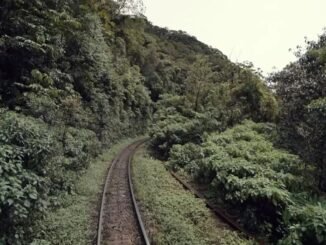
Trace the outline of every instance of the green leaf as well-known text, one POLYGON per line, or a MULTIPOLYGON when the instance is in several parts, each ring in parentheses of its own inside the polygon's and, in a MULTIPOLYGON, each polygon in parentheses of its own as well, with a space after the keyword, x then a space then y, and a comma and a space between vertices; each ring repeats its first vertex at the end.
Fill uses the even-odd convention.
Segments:
POLYGON ((31 199, 36 200, 37 198, 37 194, 35 193, 29 193, 28 195, 31 199))
POLYGON ((31 204, 30 201, 26 200, 24 201, 24 205, 26 208, 30 208, 31 204))

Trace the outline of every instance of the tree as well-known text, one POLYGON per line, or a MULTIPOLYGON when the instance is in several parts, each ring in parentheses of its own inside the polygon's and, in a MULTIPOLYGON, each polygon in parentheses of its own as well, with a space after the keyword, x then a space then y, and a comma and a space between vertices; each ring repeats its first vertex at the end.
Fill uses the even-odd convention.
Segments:
POLYGON ((317 164, 318 173, 317 178, 318 176, 318 187, 322 190, 326 190, 326 96, 312 101, 306 108, 306 133, 305 138, 306 138, 310 156, 317 164))
POLYGON ((107 9, 111 14, 113 18, 120 17, 118 16, 124 15, 143 16, 145 9, 144 5, 142 1, 143 0, 91 0, 91 5, 96 6, 96 8, 100 7, 102 9, 107 9))
POLYGON ((139 16, 143 14, 145 10, 144 4, 143 4, 142 0, 116 0, 116 3, 117 1, 119 7, 118 9, 118 13, 121 14, 129 14, 139 16))
POLYGON ((186 96, 192 105, 193 110, 198 111, 202 108, 201 107, 208 103, 209 96, 212 90, 213 82, 212 82, 214 74, 211 69, 207 59, 203 57, 198 57, 191 69, 186 80, 186 96))
POLYGON ((282 137, 283 145, 293 150, 308 161, 316 163, 316 176, 319 176, 318 181, 318 185, 321 190, 326 191, 326 175, 325 170, 326 166, 325 121, 326 116, 325 111, 326 83, 325 77, 326 73, 326 32, 320 37, 318 42, 307 42, 307 52, 303 54, 297 51, 298 61, 289 65, 282 71, 272 75, 270 79, 281 102, 281 114, 279 126, 282 137))

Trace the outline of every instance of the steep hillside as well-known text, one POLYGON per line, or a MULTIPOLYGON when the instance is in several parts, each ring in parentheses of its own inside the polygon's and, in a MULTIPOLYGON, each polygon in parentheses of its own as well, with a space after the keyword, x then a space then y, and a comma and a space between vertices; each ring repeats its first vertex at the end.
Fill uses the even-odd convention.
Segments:
POLYGON ((191 86, 190 90, 181 95, 166 95, 158 103, 158 109, 154 116, 154 123, 150 130, 152 149, 156 156, 166 160, 171 170, 187 174, 191 181, 208 186, 210 191, 209 196, 237 216, 243 225, 254 233, 263 235, 271 244, 325 244, 326 239, 325 184, 326 123, 325 104, 325 39, 325 32, 317 42, 307 42, 307 52, 298 53, 298 60, 290 64, 282 71, 272 75, 269 79, 279 105, 270 91, 260 81, 258 77, 244 68, 238 74, 238 79, 226 82, 210 83, 212 78, 209 71, 209 64, 202 61, 193 64, 195 68, 186 78, 186 86, 191 86))
POLYGON ((10 1, 1 2, 0 21, 0 101, 1 105, 0 120, 0 194, 0 241, 6 244, 24 244, 32 239, 34 231, 29 228, 34 221, 40 218, 48 208, 61 204, 57 197, 61 192, 73 193, 75 179, 89 164, 91 159, 101 152, 101 148, 111 146, 118 138, 143 133, 151 117, 152 103, 139 67, 132 64, 127 56, 123 54, 116 41, 111 40, 100 17, 91 4, 86 1, 80 6, 80 1, 10 1))
MULTIPOLYGON (((146 132, 152 123, 152 114, 156 111, 156 120, 161 119, 174 127, 186 123, 188 129, 179 131, 191 138, 181 138, 182 143, 194 137, 201 142, 203 132, 224 129, 248 118, 258 121, 274 120, 277 115, 277 104, 275 98, 252 68, 231 63, 220 51, 213 49, 182 32, 171 31, 154 26, 142 17, 120 15, 119 2, 90 0, 32 0, 28 1, 14 0, 3 0, 0 7, 0 200, 0 244, 24 244, 33 240, 34 231, 30 228, 34 221, 42 218, 46 210, 60 206, 62 193, 70 194, 74 192, 74 182, 89 165, 89 161, 120 138, 146 132)), ((171 146, 167 145, 166 154, 171 146)))

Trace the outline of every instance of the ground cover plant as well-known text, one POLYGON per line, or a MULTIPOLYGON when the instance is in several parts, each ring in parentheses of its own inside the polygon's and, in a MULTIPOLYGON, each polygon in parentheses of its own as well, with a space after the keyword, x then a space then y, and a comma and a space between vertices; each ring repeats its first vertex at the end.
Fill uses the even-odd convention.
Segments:
POLYGON ((165 168, 162 162, 152 158, 144 151, 140 151, 136 156, 133 163, 133 177, 135 185, 137 197, 141 205, 147 228, 150 229, 150 235, 154 244, 181 244, 185 245, 204 244, 255 244, 243 238, 238 233, 230 231, 221 221, 217 222, 214 215, 205 205, 204 201, 194 197, 193 194, 185 190, 170 174, 165 168))

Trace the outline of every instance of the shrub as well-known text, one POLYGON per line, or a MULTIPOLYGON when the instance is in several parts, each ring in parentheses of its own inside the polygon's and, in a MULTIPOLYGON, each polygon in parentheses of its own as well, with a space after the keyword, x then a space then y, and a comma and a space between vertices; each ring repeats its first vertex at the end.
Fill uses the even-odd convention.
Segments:
POLYGON ((63 191, 69 193, 73 191, 76 178, 82 170, 87 168, 91 158, 99 154, 101 146, 94 132, 84 129, 69 128, 62 126, 50 127, 41 120, 8 111, 0 111, 0 241, 10 244, 20 244, 20 241, 27 241, 33 231, 31 228, 32 223, 41 218, 48 206, 57 203, 56 196, 63 191))
POLYGON ((271 140, 275 138, 275 127, 271 124, 259 124, 249 121, 245 121, 244 123, 222 133, 212 133, 206 136, 202 144, 198 145, 191 143, 183 145, 176 145, 171 149, 169 164, 172 168, 176 169, 183 168, 194 177, 197 181, 210 183, 216 194, 216 197, 222 198, 227 204, 237 210, 241 213, 242 221, 249 230, 270 235, 275 239, 279 238, 287 231, 283 221, 283 215, 289 206, 293 203, 292 194, 302 191, 307 189, 308 185, 305 180, 305 176, 312 170, 305 167, 304 163, 296 156, 282 150, 275 148, 271 140))
POLYGON ((285 238, 279 243, 283 245, 288 245, 319 244, 326 244, 326 209, 325 204, 317 203, 319 204, 311 204, 291 206, 286 215, 285 220, 289 227, 289 233, 286 238, 285 238))
POLYGON ((14 241, 22 241, 27 232, 33 232, 26 229, 35 217, 39 216, 45 209, 48 204, 47 199, 50 186, 47 178, 45 169, 53 152, 51 146, 53 142, 53 136, 44 123, 40 121, 13 113, 7 112, 1 112, 0 117, 0 240, 4 241, 10 244, 14 244, 14 241))

